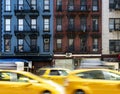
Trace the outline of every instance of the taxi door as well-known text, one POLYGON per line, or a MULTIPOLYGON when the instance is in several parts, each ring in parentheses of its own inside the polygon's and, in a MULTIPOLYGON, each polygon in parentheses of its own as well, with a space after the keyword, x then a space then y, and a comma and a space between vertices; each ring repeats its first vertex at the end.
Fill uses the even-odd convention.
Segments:
POLYGON ((63 85, 65 80, 66 76, 61 75, 59 72, 59 70, 50 70, 48 74, 47 75, 43 75, 43 78, 45 78, 53 81, 61 85, 63 85))
POLYGON ((92 92, 92 94, 120 94, 120 80, 119 82, 117 81, 101 80, 102 79, 98 80, 94 79, 95 80, 89 80, 89 79, 85 81, 83 85, 89 87, 89 88, 92 92))
POLYGON ((0 81, 0 85, 1 89, 0 90, 0 94, 27 94, 25 93, 31 94, 32 90, 30 89, 32 85, 31 83, 25 82, 16 82, 4 81, 0 81))

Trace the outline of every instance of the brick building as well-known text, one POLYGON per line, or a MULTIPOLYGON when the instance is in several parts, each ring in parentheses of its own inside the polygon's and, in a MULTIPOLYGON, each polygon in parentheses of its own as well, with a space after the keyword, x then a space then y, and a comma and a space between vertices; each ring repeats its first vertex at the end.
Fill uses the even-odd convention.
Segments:
POLYGON ((55 64, 56 66, 67 67, 72 69, 75 68, 80 65, 80 63, 81 59, 86 58, 101 58, 102 48, 102 36, 101 38, 102 30, 102 1, 100 0, 54 0, 54 51, 54 58, 55 64))

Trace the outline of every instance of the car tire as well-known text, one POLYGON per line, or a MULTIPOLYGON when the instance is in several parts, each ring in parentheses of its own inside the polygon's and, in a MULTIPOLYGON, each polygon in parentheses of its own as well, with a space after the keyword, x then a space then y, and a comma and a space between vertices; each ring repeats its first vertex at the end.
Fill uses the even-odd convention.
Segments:
POLYGON ((48 91, 44 91, 46 92, 43 92, 43 94, 52 94, 48 91))
POLYGON ((81 90, 78 90, 74 93, 77 94, 85 94, 85 92, 81 90))

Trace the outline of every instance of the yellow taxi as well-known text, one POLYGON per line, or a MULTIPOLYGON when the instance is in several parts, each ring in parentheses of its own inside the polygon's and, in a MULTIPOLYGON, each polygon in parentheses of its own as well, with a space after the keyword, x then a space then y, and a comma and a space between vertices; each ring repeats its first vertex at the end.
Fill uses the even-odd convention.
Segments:
POLYGON ((63 85, 65 81, 66 77, 70 71, 69 69, 61 68, 40 68, 39 70, 38 68, 37 75, 38 75, 43 78, 46 79, 52 80, 53 81, 61 85, 63 85))
POLYGON ((0 70, 0 94, 64 94, 65 92, 64 93, 64 88, 56 83, 52 81, 43 79, 38 76, 33 74, 29 72, 22 71, 12 70, 0 70), (5 74, 9 76, 8 78, 5 78, 7 77, 2 74, 5 74))
POLYGON ((81 69, 79 70, 75 70, 70 73, 69 74, 64 85, 65 85, 66 94, 120 94, 120 73, 116 71, 107 69, 81 69))

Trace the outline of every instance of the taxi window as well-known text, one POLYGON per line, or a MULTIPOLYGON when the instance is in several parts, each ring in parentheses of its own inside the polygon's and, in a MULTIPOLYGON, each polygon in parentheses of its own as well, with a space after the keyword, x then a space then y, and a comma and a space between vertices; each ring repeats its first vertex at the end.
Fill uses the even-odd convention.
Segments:
POLYGON ((49 76, 50 75, 60 75, 58 71, 59 70, 50 70, 49 76))
POLYGON ((65 70, 58 70, 58 71, 61 76, 65 76, 68 75, 67 71, 65 70))
POLYGON ((6 72, 0 72, 0 81, 10 81, 10 74, 6 72))
POLYGON ((91 79, 105 79, 103 72, 99 70, 91 70, 93 71, 88 71, 80 73, 77 73, 76 76, 78 76, 82 78, 91 79))
POLYGON ((105 80, 120 80, 120 74, 115 73, 107 71, 103 71, 105 78, 105 80))
POLYGON ((0 72, 0 81, 4 81, 17 82, 27 82, 31 79, 21 74, 19 74, 12 72, 0 72))
POLYGON ((44 74, 46 70, 39 70, 38 75, 43 75, 44 74))

